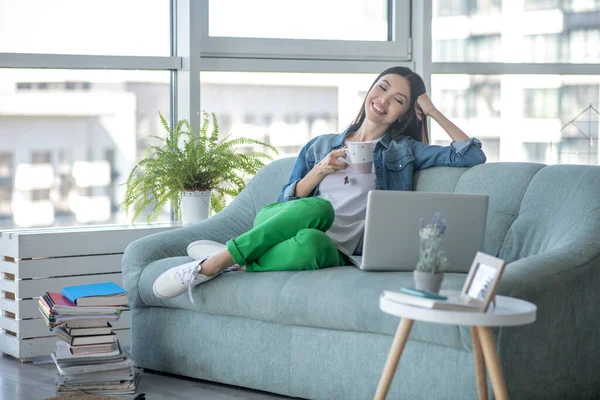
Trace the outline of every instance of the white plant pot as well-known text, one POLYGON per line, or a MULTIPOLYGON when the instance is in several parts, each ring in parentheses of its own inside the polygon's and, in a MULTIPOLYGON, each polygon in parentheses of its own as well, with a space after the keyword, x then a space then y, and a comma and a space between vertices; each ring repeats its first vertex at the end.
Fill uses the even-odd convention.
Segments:
POLYGON ((193 191, 191 192, 187 191, 183 193, 181 202, 182 212, 182 221, 183 225, 194 224, 208 218, 209 215, 211 191, 193 191))
POLYGON ((444 272, 431 273, 414 270, 414 280, 416 289, 421 290, 437 293, 439 293, 444 276, 444 272))

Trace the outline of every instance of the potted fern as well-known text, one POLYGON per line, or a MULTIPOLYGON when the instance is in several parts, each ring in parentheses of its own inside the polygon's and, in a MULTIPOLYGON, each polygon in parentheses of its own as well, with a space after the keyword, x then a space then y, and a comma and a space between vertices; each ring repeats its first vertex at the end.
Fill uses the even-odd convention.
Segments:
POLYGON ((263 152, 243 153, 239 151, 239 145, 257 145, 265 147, 277 154, 277 150, 272 146, 257 140, 246 138, 219 138, 219 125, 215 114, 202 111, 203 120, 199 131, 194 131, 188 120, 180 120, 173 130, 161 113, 161 123, 167 134, 165 138, 154 136, 160 141, 159 145, 149 147, 147 156, 138 162, 127 177, 125 197, 121 205, 128 215, 132 213, 132 221, 136 220, 144 210, 151 208, 146 218, 148 222, 155 220, 165 205, 170 202, 175 220, 183 220, 184 224, 196 223, 208 217, 209 211, 218 212, 225 207, 225 195, 236 197, 245 186, 245 179, 257 173, 264 165, 264 160, 272 160, 271 156, 263 152))

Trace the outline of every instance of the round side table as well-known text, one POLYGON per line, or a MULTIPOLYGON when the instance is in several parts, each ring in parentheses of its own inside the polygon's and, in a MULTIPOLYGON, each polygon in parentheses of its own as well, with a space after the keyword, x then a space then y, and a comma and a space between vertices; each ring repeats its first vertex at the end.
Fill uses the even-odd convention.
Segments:
MULTIPOLYGON (((487 384, 485 368, 489 371, 493 392, 498 400, 509 399, 494 342, 491 327, 527 325, 535 321, 537 308, 534 304, 515 298, 497 295, 495 300, 496 306, 490 304, 487 312, 453 311, 424 308, 401 303, 380 296, 380 309, 389 314, 402 317, 395 335, 375 396, 375 400, 380 400, 386 397, 396 369, 413 324, 415 320, 420 321, 447 324, 470 326, 471 330, 478 396, 479 399, 487 399, 487 384)), ((456 296, 459 292, 442 291, 446 296, 456 296)))

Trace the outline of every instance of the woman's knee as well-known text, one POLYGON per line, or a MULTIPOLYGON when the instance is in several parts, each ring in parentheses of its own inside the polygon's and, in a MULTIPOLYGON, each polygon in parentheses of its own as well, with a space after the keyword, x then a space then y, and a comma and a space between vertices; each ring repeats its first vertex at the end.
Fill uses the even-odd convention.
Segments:
POLYGON ((318 197, 312 197, 298 200, 303 202, 302 209, 298 211, 301 212, 303 217, 315 222, 314 228, 323 231, 325 231, 330 228, 333 223, 335 216, 334 208, 329 201, 318 197))
POLYGON ((336 265, 339 259, 337 247, 331 238, 325 232, 315 229, 303 229, 297 234, 296 239, 303 247, 303 253, 308 259, 316 261, 319 268, 336 265))

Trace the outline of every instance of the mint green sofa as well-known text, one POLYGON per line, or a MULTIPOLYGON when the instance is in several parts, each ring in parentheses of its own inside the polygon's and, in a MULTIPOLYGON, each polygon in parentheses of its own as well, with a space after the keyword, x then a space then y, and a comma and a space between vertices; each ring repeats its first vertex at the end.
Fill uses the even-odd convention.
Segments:
MULTIPOLYGON (((258 210, 276 199, 291 172, 294 158, 277 160, 263 169, 224 211, 202 223, 142 238, 130 244, 123 257, 123 277, 132 309, 132 354, 140 367, 309 399, 371 399, 375 392, 399 319, 381 312, 377 304, 381 290, 412 286, 412 272, 364 272, 353 267, 337 267, 316 271, 253 273, 228 273, 194 289, 195 307, 185 294, 167 301, 154 297, 151 284, 162 271, 190 260, 185 254, 188 243, 203 238, 224 242, 248 230, 258 210)), ((588 399, 600 397, 600 296, 600 166, 546 165, 525 163, 488 163, 468 169, 434 168, 416 173, 415 190, 466 193, 482 193, 490 196, 484 251, 509 261, 498 290, 499 294, 525 299, 538 305, 537 321, 532 325, 495 329, 496 344, 511 399, 588 399)), ((470 331, 464 327, 415 322, 389 393, 389 399, 477 399, 470 331)), ((442 289, 461 290, 465 274, 447 273, 442 289)))

